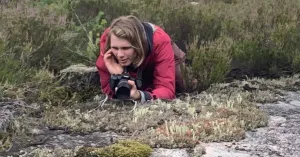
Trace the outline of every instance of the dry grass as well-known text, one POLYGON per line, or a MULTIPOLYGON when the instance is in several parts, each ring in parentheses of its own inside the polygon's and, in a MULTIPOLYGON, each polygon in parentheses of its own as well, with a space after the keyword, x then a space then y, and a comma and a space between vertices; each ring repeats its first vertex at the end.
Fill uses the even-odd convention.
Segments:
POLYGON ((180 147, 192 147, 200 142, 241 140, 244 136, 245 131, 250 130, 267 125, 267 116, 254 104, 258 102, 263 103, 281 100, 284 93, 284 89, 298 88, 299 77, 296 75, 292 77, 275 80, 254 79, 221 84, 215 84, 205 92, 188 96, 169 102, 158 100, 150 104, 140 105, 132 112, 133 103, 123 103, 108 102, 103 109, 100 108, 91 112, 89 110, 98 104, 79 104, 75 105, 70 108, 62 107, 54 107, 46 111, 43 118, 45 123, 54 128, 63 128, 75 133, 78 132, 84 133, 96 131, 113 131, 119 134, 136 139, 155 147, 167 147, 171 148, 180 147), (244 87, 247 84, 254 89, 248 90, 244 87))
MULTIPOLYGON (((112 131, 126 139, 132 139, 151 146, 152 147, 177 148, 192 148, 196 145, 202 142, 221 141, 237 141, 244 138, 245 131, 255 129, 259 127, 266 126, 268 117, 254 104, 258 102, 273 102, 277 100, 282 100, 285 90, 295 90, 299 89, 300 85, 298 84, 300 80, 298 74, 291 77, 271 80, 260 79, 256 78, 242 81, 235 81, 230 83, 214 84, 207 90, 198 94, 190 94, 182 97, 170 102, 168 101, 157 100, 150 104, 140 105, 132 112, 133 103, 127 102, 117 102, 111 101, 107 102, 104 108, 93 109, 99 105, 97 102, 83 103, 74 103, 68 106, 62 105, 55 106, 44 104, 29 106, 22 117, 17 118, 14 125, 17 135, 23 136, 25 139, 30 138, 30 131, 33 127, 37 127, 45 125, 53 129, 61 129, 71 133, 77 133, 86 134, 97 131, 112 131), (36 114, 43 117, 39 120, 29 117, 36 114), (250 89, 245 88, 247 84, 250 89), (269 95, 269 97, 264 96, 269 95)), ((34 152, 43 156, 51 156, 74 153, 74 150, 67 150, 37 149, 34 152)), ((11 86, 6 85, 2 91, 6 97, 10 90, 15 89, 11 86)), ((24 99, 23 92, 13 93, 13 98, 19 98, 24 99)), ((46 80, 41 76, 46 76, 41 74, 40 80, 46 80)), ((65 101, 59 99, 53 101, 65 101)), ((19 91, 27 91, 23 89, 19 91)))
POLYGON ((32 150, 34 151, 29 152, 25 152, 25 155, 39 157, 73 157, 77 154, 75 153, 81 148, 79 147, 72 149, 62 149, 58 148, 54 149, 46 148, 39 148, 32 150))
POLYGON ((154 147, 192 147, 200 142, 217 141, 227 141, 238 140, 244 137, 244 131, 266 125, 267 118, 265 114, 260 111, 256 106, 247 99, 247 93, 204 93, 198 95, 188 96, 183 100, 177 99, 172 102, 156 101, 152 104, 138 106, 133 112, 129 112, 132 108, 132 104, 118 104, 111 102, 103 109, 96 110, 90 113, 87 106, 80 106, 69 108, 58 107, 47 110, 43 118, 45 123, 53 128, 61 128, 66 129, 72 132, 79 132, 84 133, 96 131, 114 131, 121 135, 130 136, 134 139, 140 140, 154 147))

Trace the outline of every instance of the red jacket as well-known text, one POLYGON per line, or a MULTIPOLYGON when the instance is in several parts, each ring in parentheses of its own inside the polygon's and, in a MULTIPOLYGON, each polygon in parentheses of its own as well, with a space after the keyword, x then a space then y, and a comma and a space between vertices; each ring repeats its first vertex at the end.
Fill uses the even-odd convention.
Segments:
MULTIPOLYGON (((173 50, 171 44, 171 40, 168 34, 162 29, 158 26, 155 26, 156 30, 153 34, 153 45, 152 50, 149 54, 145 59, 141 66, 143 66, 143 85, 140 90, 144 92, 147 100, 154 99, 166 99, 170 100, 175 98, 175 66, 174 55, 173 50)), ((100 80, 102 91, 106 94, 111 98, 114 94, 114 91, 111 91, 109 81, 111 76, 106 67, 103 58, 105 46, 106 38, 109 28, 104 31, 104 32, 100 38, 100 54, 96 62, 96 66, 98 70, 100 76, 100 80)), ((128 73, 133 77, 136 77, 137 73, 136 71, 132 71, 128 73)))

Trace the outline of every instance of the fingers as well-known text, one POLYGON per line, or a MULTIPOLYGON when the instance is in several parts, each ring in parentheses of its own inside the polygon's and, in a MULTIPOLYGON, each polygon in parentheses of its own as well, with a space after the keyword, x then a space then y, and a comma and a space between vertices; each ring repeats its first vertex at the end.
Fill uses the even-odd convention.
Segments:
POLYGON ((132 86, 130 94, 130 97, 134 100, 139 100, 141 96, 139 91, 137 89, 134 81, 130 80, 128 80, 128 83, 132 86))
POLYGON ((136 86, 134 81, 130 80, 128 80, 128 82, 132 87, 132 88, 136 89, 136 86))
POLYGON ((106 53, 111 54, 112 53, 112 49, 108 49, 110 50, 106 51, 106 53))
POLYGON ((111 49, 109 49, 104 55, 104 61, 107 67, 111 66, 115 66, 114 65, 116 62, 114 58, 114 56, 111 49))
POLYGON ((113 51, 109 50, 104 54, 104 58, 108 59, 108 58, 112 56, 112 52, 113 51))

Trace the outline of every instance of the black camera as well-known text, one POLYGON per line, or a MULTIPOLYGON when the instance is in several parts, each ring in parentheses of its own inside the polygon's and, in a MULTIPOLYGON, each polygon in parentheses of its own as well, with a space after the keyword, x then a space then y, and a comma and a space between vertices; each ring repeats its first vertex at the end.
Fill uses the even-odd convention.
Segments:
POLYGON ((112 90, 115 90, 116 87, 118 89, 115 91, 115 95, 117 99, 125 100, 130 99, 130 91, 132 87, 131 86, 128 82, 128 80, 132 80, 130 76, 125 74, 119 74, 115 75, 112 75, 110 81, 110 86, 112 90))

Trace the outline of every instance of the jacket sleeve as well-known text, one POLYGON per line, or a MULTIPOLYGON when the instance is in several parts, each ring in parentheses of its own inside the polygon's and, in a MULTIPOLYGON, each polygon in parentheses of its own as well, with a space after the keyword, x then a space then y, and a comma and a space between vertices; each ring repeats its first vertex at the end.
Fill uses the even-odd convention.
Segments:
POLYGON ((165 99, 170 100, 175 98, 175 66, 174 55, 172 47, 170 38, 168 37, 163 37, 165 38, 160 38, 158 43, 159 43, 155 49, 153 63, 154 61, 154 70, 153 74, 154 78, 153 83, 153 87, 154 87, 150 92, 152 99, 165 99))
POLYGON ((101 88, 103 93, 108 95, 111 98, 113 96, 114 92, 111 90, 110 85, 110 74, 106 66, 105 67, 104 58, 104 53, 106 40, 106 36, 109 30, 110 29, 106 29, 100 38, 100 54, 98 58, 97 57, 96 65, 100 79, 101 88))

